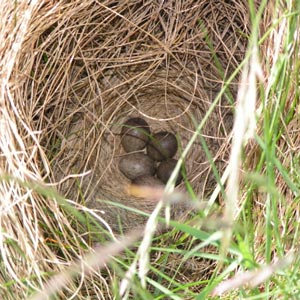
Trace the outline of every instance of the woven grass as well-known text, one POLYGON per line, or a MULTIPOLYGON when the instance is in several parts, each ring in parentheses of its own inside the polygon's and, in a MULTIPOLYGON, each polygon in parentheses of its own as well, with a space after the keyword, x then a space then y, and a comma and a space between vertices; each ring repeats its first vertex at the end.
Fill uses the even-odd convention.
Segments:
MULTIPOLYGON (((42 288, 45 280, 54 272, 60 271, 70 261, 81 257, 86 249, 90 247, 80 226, 73 228, 76 218, 71 209, 62 210, 61 205, 64 201, 57 192, 67 199, 78 211, 86 212, 85 205, 97 211, 104 209, 107 213, 98 220, 103 223, 108 222, 112 228, 120 225, 115 216, 120 216, 122 226, 126 229, 144 223, 144 218, 130 214, 119 208, 104 205, 102 199, 113 201, 151 213, 156 202, 137 199, 125 193, 129 182, 117 169, 118 160, 124 153, 120 145, 121 124, 130 116, 139 116, 146 119, 153 131, 169 130, 177 134, 182 150, 186 146, 200 121, 207 118, 201 132, 207 144, 218 170, 222 172, 228 159, 234 100, 236 96, 238 77, 234 78, 213 110, 207 114, 216 96, 242 60, 246 51, 249 28, 247 1, 115 1, 79 1, 73 0, 54 3, 50 1, 33 1, 29 4, 25 1, 15 4, 3 0, 0 5, 2 26, 0 34, 1 80, 1 165, 4 175, 1 184, 1 227, 5 229, 5 239, 0 240, 1 255, 5 268, 0 279, 7 283, 7 275, 15 282, 5 291, 6 299, 24 299, 27 295, 28 277, 33 290, 42 288)), ((184 162, 187 175, 186 181, 190 183, 195 193, 201 198, 207 197, 215 187, 216 181, 212 173, 211 164, 203 149, 203 145, 199 139, 193 145, 184 162)), ((92 279, 83 276, 76 284, 70 282, 60 294, 61 298, 76 294, 77 299, 85 299, 90 292, 98 299, 110 299, 110 290, 106 278, 110 276, 109 270, 105 279, 100 273, 93 274, 92 279)), ((177 190, 185 191, 185 184, 181 183, 177 190)))

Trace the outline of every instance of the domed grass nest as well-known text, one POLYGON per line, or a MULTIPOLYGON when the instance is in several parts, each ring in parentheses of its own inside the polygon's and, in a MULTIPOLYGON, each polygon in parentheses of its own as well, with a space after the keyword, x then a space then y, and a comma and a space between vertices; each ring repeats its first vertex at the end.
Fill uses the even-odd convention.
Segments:
MULTIPOLYGON (((77 209, 85 212, 86 206, 114 229, 121 227, 127 230, 145 222, 145 217, 122 208, 106 204, 103 199, 149 213, 156 205, 155 201, 137 198, 127 193, 129 180, 122 175, 118 168, 119 159, 125 154, 121 146, 120 133, 124 122, 130 117, 141 117, 148 122, 153 132, 165 130, 176 134, 179 144, 178 159, 197 130, 198 136, 185 157, 183 163, 186 174, 185 180, 176 189, 184 193, 189 186, 200 199, 208 198, 216 186, 216 178, 212 171, 213 164, 221 174, 227 164, 230 148, 230 138, 239 72, 236 72, 246 52, 250 25, 247 1, 77 1, 63 1, 56 3, 49 1, 33 1, 29 5, 25 1, 15 6, 7 1, 1 4, 5 30, 0 51, 2 59, 1 96, 3 118, 1 124, 2 134, 1 138, 2 164, 5 175, 1 187, 5 212, 1 221, 12 242, 18 243, 18 248, 1 242, 2 256, 7 265, 18 266, 6 271, 16 282, 10 289, 12 296, 24 297, 24 282, 19 278, 32 278, 32 289, 41 288, 47 272, 61 270, 60 259, 66 261, 78 258, 90 246, 84 235, 78 235, 82 228, 74 228, 75 213, 66 213, 60 205, 65 197, 77 209), (23 252, 25 258, 17 265, 12 257, 23 252)), ((94 274, 99 280, 89 282, 81 281, 82 289, 77 289, 76 284, 70 284, 62 296, 77 293, 78 299, 86 297, 90 288, 101 285, 100 292, 95 288, 98 299, 108 299, 110 292, 106 281, 98 274, 94 274)))

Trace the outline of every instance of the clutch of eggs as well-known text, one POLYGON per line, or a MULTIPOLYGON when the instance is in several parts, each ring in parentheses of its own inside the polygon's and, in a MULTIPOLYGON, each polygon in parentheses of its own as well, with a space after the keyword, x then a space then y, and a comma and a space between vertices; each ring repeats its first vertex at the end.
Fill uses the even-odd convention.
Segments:
MULTIPOLYGON (((151 135, 150 127, 144 119, 138 117, 134 118, 129 118, 123 125, 121 132, 121 143, 125 151, 130 153, 119 160, 119 168, 123 175, 132 180, 132 183, 136 185, 155 186, 160 186, 167 183, 177 163, 177 160, 171 158, 176 154, 178 147, 177 140, 174 134, 166 131, 161 131, 151 135), (155 177, 155 162, 160 162, 160 163, 157 169, 157 177, 155 177), (147 155, 138 151, 146 148, 147 155)), ((180 183, 182 179, 181 173, 178 173, 176 181, 176 186, 180 183)))

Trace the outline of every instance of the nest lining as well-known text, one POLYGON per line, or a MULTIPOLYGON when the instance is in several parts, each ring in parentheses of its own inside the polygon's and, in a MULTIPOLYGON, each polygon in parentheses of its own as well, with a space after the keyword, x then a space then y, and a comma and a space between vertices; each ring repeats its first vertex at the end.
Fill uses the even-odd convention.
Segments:
MULTIPOLYGON (((70 122, 70 127, 66 130, 67 134, 62 147, 61 157, 56 156, 54 168, 60 179, 69 174, 85 173, 92 169, 89 175, 85 175, 76 181, 72 179, 62 184, 63 193, 74 199, 79 195, 77 185, 81 187, 81 197, 93 208, 103 209, 100 199, 115 201, 150 212, 155 207, 156 203, 134 198, 126 193, 126 188, 130 181, 121 174, 118 168, 119 158, 125 154, 120 144, 120 132, 123 124, 129 116, 133 117, 142 116, 149 124, 153 132, 167 130, 178 134, 182 150, 186 146, 195 129, 190 125, 201 120, 208 108, 204 102, 200 107, 194 103, 199 101, 200 96, 189 99, 184 99, 177 89, 166 96, 165 89, 167 83, 160 86, 143 88, 141 93, 136 90, 129 100, 122 101, 119 97, 105 98, 105 105, 100 105, 102 110, 109 103, 109 107, 105 113, 101 113, 99 120, 89 120, 79 113, 75 116, 76 122, 70 122)), ((194 184, 198 191, 204 188, 204 184, 200 185, 197 178, 209 168, 209 164, 206 159, 203 151, 199 151, 201 144, 197 141, 187 157, 185 165, 189 179, 192 183, 198 181, 198 185, 194 184)), ((115 219, 117 208, 111 208, 105 211, 109 220, 115 219)), ((210 128, 204 128, 203 132, 212 140, 210 128)), ((131 222, 131 226, 135 225, 132 217, 126 216, 131 222)), ((215 146, 219 144, 208 141, 211 145, 215 146)), ((181 154, 177 152, 176 159, 181 154)))

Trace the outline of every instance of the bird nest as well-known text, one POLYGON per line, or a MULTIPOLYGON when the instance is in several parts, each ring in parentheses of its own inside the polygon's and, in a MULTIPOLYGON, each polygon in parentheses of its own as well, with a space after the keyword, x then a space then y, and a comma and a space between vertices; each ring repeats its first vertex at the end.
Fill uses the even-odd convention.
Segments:
MULTIPOLYGON (((12 39, 1 39, 5 55, 3 61, 3 82, 10 82, 1 93, 4 110, 1 145, 4 158, 1 162, 4 170, 18 180, 2 186, 7 212, 5 222, 12 222, 23 234, 19 247, 33 258, 39 250, 42 257, 52 257, 51 268, 60 269, 55 263, 55 255, 43 244, 44 228, 52 228, 52 236, 63 245, 67 240, 76 249, 80 248, 69 220, 61 211, 56 201, 46 201, 54 196, 43 190, 45 186, 53 185, 59 193, 74 203, 83 203, 99 212, 106 209, 103 219, 114 227, 117 221, 116 215, 121 216, 121 224, 129 228, 144 222, 143 218, 123 213, 124 209, 106 205, 102 200, 107 200, 151 213, 156 203, 134 197, 126 192, 129 181, 118 169, 119 159, 126 154, 120 145, 122 124, 130 117, 141 117, 148 122, 153 132, 165 130, 177 135, 180 146, 175 158, 180 157, 196 131, 197 137, 184 158, 186 178, 176 189, 184 192, 188 184, 201 199, 207 197, 215 187, 216 179, 211 170, 214 164, 221 173, 226 165, 229 151, 229 136, 232 125, 234 100, 237 90, 238 75, 232 76, 245 55, 249 30, 248 1, 89 1, 62 1, 58 3, 38 1, 27 6, 25 2, 16 7, 12 4, 6 3, 5 27, 12 39), (14 27, 9 15, 12 11, 17 16, 14 27), (38 187, 23 183, 28 181, 42 183, 38 187), (26 235, 30 235, 30 242, 25 242, 26 235), (55 226, 63 233, 56 234, 55 226), (41 220, 45 227, 38 227, 41 220)), ((10 273, 16 275, 32 276, 32 269, 24 264, 10 273)), ((40 264, 33 260, 34 273, 49 269, 47 263, 40 264)), ((10 261, 11 249, 6 245, 2 256, 10 261)), ((8 229, 13 239, 17 240, 16 231, 8 229)), ((72 255, 65 249, 65 257, 72 255)))

